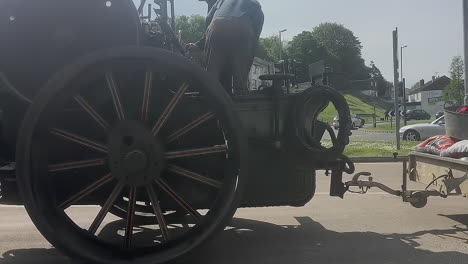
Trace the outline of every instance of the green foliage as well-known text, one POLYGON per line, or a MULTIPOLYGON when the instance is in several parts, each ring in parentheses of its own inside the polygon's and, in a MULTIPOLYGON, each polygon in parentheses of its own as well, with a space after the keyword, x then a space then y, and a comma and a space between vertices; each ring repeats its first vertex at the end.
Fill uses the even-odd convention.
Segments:
MULTIPOLYGON (((362 114, 374 114, 374 107, 358 98, 350 94, 344 94, 352 113, 357 115, 362 114)), ((319 116, 319 120, 332 124, 334 117, 338 114, 335 108, 331 103, 319 116)), ((377 121, 384 117, 385 110, 377 106, 376 109, 377 121)), ((370 118, 365 118, 367 123, 369 123, 373 120, 370 118)))
MULTIPOLYGON (((268 61, 275 62, 279 61, 279 57, 281 46, 278 36, 269 36, 271 37, 264 38, 260 38, 259 43, 256 54, 256 56, 260 58, 268 61)), ((286 54, 287 53, 283 50, 284 54, 286 54)))
MULTIPOLYGON (((406 156, 415 151, 416 146, 422 142, 414 141, 401 141, 401 149, 399 152, 397 149, 395 142, 377 141, 352 141, 352 139, 350 143, 345 149, 344 154, 350 157, 393 157, 393 153, 398 152, 399 155, 406 156)), ((331 146, 331 140, 322 140, 322 145, 327 147, 331 146)))
POLYGON ((411 88, 411 90, 413 90, 417 89, 421 87, 420 82, 418 82, 414 84, 411 88))
POLYGON ((375 65, 374 61, 371 61, 370 64, 370 77, 375 79, 379 79, 383 78, 383 76, 379 68, 375 65))
POLYGON ((312 33, 316 40, 326 47, 331 54, 337 57, 341 57, 347 53, 351 53, 354 55, 360 56, 361 54, 362 47, 361 43, 352 31, 340 24, 334 23, 323 23, 316 27, 315 27, 312 33))
MULTIPOLYGON (((348 75, 351 80, 355 80, 373 78, 377 81, 377 87, 379 91, 379 95, 384 95, 390 85, 385 79, 376 65, 372 62, 370 67, 366 66, 362 57, 361 51, 362 47, 361 43, 352 31, 342 25, 335 23, 324 23, 309 31, 304 31, 293 38, 289 43, 281 44, 278 36, 272 36, 259 39, 258 47, 256 52, 256 56, 262 59, 272 62, 278 62, 280 59, 280 51, 282 47, 283 58, 288 58, 299 62, 296 66, 296 72, 299 83, 309 81, 308 66, 320 60, 325 60, 326 67, 330 67, 336 72, 342 72, 348 75)), ((206 29, 205 18, 199 15, 195 15, 190 17, 184 16, 177 17, 177 24, 176 28, 177 32, 181 31, 181 42, 184 44, 198 41, 203 35, 206 29)))
POLYGON ((287 51, 288 55, 292 58, 300 62, 297 66, 296 70, 297 78, 299 82, 303 82, 310 81, 308 70, 309 65, 316 62, 320 60, 325 60, 328 56, 327 49, 321 46, 318 42, 313 36, 311 32, 303 31, 303 32, 295 36, 288 46, 287 51))
POLYGON ((325 47, 330 55, 328 59, 327 64, 331 66, 335 72, 342 72, 350 74, 352 79, 365 79, 369 78, 370 69, 366 65, 361 53, 362 47, 361 43, 352 31, 340 24, 334 23, 323 23, 313 29, 312 34, 318 43, 325 47))
POLYGON ((349 145, 346 148, 344 154, 351 157, 393 157, 393 152, 398 152, 400 155, 405 156, 415 151, 415 147, 421 142, 409 141, 401 141, 401 149, 402 150, 398 151, 394 142, 367 141, 351 141, 349 145))
POLYGON ((452 61, 450 69, 451 76, 451 80, 450 84, 446 87, 445 94, 445 100, 450 101, 460 106, 464 103, 464 62, 461 56, 455 56, 452 61))
MULTIPOLYGON (((345 73, 352 80, 364 80, 375 76, 378 80, 377 84, 383 96, 388 88, 388 83, 383 77, 380 71, 374 64, 369 67, 365 65, 361 52, 362 47, 361 43, 352 31, 339 24, 333 23, 324 23, 313 29, 313 31, 304 31, 293 38, 287 45, 283 45, 283 51, 284 57, 301 62, 297 65, 296 72, 299 82, 304 82, 309 81, 308 66, 320 60, 324 60, 327 67, 331 67, 333 71, 345 73)), ((257 52, 257 57, 274 62, 278 61, 281 47, 278 35, 265 38, 261 38, 257 52)))
POLYGON ((376 83, 376 88, 379 96, 385 96, 387 91, 392 87, 392 83, 388 82, 383 76, 380 70, 372 60, 370 63, 370 73, 369 71, 370 78, 374 79, 376 83))
POLYGON ((181 38, 181 42, 183 45, 188 43, 192 43, 196 42, 201 39, 204 34, 206 30, 206 20, 204 16, 198 15, 193 15, 189 17, 187 16, 181 16, 177 17, 176 22, 176 33, 178 34, 180 30, 181 38))

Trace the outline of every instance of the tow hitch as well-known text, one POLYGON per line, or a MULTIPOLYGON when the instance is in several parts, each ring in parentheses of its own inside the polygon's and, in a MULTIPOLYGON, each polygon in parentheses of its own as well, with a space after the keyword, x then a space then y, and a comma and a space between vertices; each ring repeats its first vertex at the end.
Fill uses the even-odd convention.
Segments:
POLYGON ((459 194, 458 190, 460 185, 468 179, 468 172, 463 178, 454 178, 451 169, 447 174, 439 177, 432 183, 427 186, 425 190, 407 190, 407 185, 406 172, 404 175, 402 190, 395 190, 381 183, 375 182, 370 172, 363 172, 355 174, 352 180, 345 183, 345 187, 348 192, 361 194, 365 194, 372 188, 378 188, 385 192, 395 196, 403 197, 403 202, 409 202, 414 208, 422 208, 426 206, 428 201, 428 197, 432 196, 446 198, 455 190, 459 194), (429 188, 435 181, 442 179, 443 185, 437 190, 429 190, 429 188), (357 187, 359 191, 354 191, 350 189, 352 187, 357 187), (367 180, 361 180, 362 177, 367 177, 367 180))

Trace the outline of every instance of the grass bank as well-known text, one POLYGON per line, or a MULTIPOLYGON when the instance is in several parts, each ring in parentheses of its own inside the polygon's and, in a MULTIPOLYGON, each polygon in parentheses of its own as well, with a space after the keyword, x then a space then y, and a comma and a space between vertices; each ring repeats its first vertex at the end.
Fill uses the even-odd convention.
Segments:
MULTIPOLYGON (((345 97, 349 105, 351 113, 359 115, 360 114, 374 114, 374 107, 358 98, 350 94, 344 94, 345 97)), ((331 104, 319 115, 319 120, 326 122, 330 124, 332 123, 334 118, 337 114, 335 107, 331 104)), ((384 118, 385 110, 381 108, 376 107, 377 120, 384 118)), ((372 123, 372 118, 370 117, 364 117, 367 123, 372 123)))
POLYGON ((399 155, 407 155, 415 150, 415 147, 421 142, 415 142, 401 141, 401 150, 399 151, 396 150, 396 144, 393 142, 383 142, 361 141, 356 141, 349 144, 345 151, 345 155, 352 157, 386 157, 384 156, 392 157, 394 152, 398 152, 399 155))
MULTIPOLYGON (((366 141, 352 141, 347 147, 344 154, 350 157, 392 157, 394 152, 398 152, 398 154, 403 156, 407 155, 415 150, 415 147, 421 142, 415 142, 401 141, 401 150, 399 151, 396 150, 396 145, 394 142, 366 141)), ((323 145, 328 146, 332 143, 328 140, 323 140, 323 145)))

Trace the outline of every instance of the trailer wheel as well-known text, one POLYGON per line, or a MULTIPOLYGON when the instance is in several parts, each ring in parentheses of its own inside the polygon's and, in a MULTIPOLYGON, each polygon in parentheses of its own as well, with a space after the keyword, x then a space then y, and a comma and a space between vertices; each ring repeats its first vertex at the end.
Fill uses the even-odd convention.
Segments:
POLYGON ((207 73, 184 58, 163 50, 151 48, 116 48, 90 54, 58 72, 40 91, 26 115, 21 128, 16 152, 18 182, 28 213, 38 229, 55 247, 72 257, 88 263, 164 263, 185 255, 227 225, 237 208, 245 178, 246 144, 240 123, 230 98, 220 84, 207 73), (153 222, 151 226, 136 225, 135 216, 138 208, 150 204, 153 222), (126 202, 126 217, 121 221, 108 214, 116 200, 123 197, 126 202), (188 224, 176 225, 166 219, 180 211, 188 224), (83 214, 83 209, 74 206, 80 204, 101 205, 94 207, 95 212, 83 214))
POLYGON ((413 196, 413 198, 418 199, 415 201, 409 203, 414 207, 419 209, 423 208, 427 205, 428 201, 428 197, 424 195, 421 193, 415 193, 413 196))

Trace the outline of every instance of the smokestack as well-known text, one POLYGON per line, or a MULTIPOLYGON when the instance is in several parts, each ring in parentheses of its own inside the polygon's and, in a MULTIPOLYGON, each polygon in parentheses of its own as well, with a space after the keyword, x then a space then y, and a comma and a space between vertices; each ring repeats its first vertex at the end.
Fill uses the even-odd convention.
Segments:
POLYGON ((421 79, 420 82, 420 87, 422 87, 426 84, 425 83, 424 79, 421 79))

